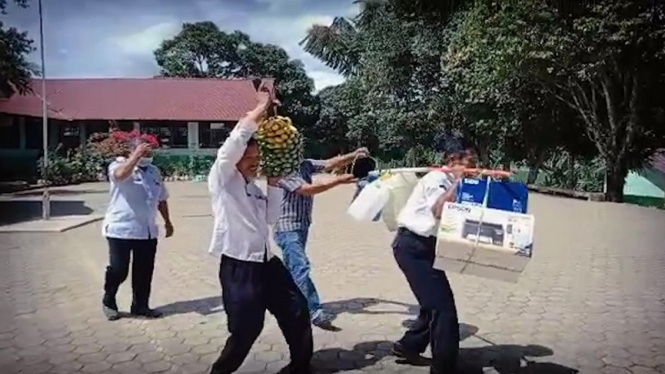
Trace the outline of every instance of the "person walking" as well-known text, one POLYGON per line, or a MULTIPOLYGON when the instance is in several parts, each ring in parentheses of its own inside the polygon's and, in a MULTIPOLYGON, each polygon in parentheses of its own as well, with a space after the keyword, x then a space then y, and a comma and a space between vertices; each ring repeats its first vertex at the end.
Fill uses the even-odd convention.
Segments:
POLYGON ((110 200, 103 223, 102 232, 109 245, 109 264, 106 269, 102 310, 109 321, 120 319, 116 298, 119 287, 128 277, 131 257, 133 297, 130 312, 133 315, 157 319, 162 313, 149 307, 149 301, 158 241, 158 232, 156 217, 158 210, 165 223, 165 234, 167 238, 173 236, 174 228, 170 219, 167 201, 168 192, 163 182, 160 171, 152 162, 152 142, 157 143, 156 139, 147 136, 132 139, 132 153, 127 157, 119 157, 107 167, 110 184, 110 200))
POLYGON ((212 366, 211 374, 231 374, 240 367, 263 328, 266 310, 274 315, 289 347, 291 361, 287 368, 290 374, 305 374, 311 372, 309 367, 313 351, 312 330, 306 301, 287 270, 279 259, 272 254, 269 243, 269 224, 275 223, 279 216, 283 192, 277 186, 278 178, 268 178, 267 195, 254 183, 260 160, 258 145, 253 136, 272 101, 266 87, 260 87, 258 94, 258 105, 238 122, 218 151, 217 156, 208 176, 208 187, 211 195, 214 215, 214 226, 209 252, 220 258, 219 277, 228 325, 229 336, 219 357, 212 366))
POLYGON ((319 160, 307 159, 303 160, 298 171, 289 175, 281 180, 278 185, 285 190, 283 201, 281 205, 281 214, 274 228, 274 238, 277 245, 281 248, 285 264, 298 287, 306 297, 312 324, 319 327, 328 327, 335 315, 322 309, 320 298, 310 275, 311 267, 309 260, 306 254, 306 246, 310 225, 312 221, 313 201, 313 196, 321 193, 342 184, 356 183, 355 177, 350 174, 335 176, 318 181, 312 179, 314 174, 343 167, 351 163, 355 158, 368 156, 367 148, 360 148, 353 152, 326 160, 319 160))
POLYGON ((453 292, 445 272, 433 268, 436 248, 438 225, 445 202, 454 202, 456 198, 456 189, 465 169, 475 167, 476 154, 471 148, 458 144, 448 148, 446 166, 451 168, 451 172, 433 171, 428 173, 418 182, 404 207, 398 215, 399 228, 392 244, 394 256, 420 306, 420 312, 416 321, 400 340, 394 343, 391 353, 411 363, 418 365, 423 363, 422 354, 430 343, 432 355, 430 372, 434 374, 455 373, 459 348, 459 325, 453 292))

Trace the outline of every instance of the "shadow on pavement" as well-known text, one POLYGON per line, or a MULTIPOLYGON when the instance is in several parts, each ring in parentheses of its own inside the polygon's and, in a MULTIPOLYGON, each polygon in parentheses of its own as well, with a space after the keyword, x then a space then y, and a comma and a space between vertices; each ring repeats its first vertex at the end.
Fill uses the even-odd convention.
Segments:
MULTIPOLYGON (((370 315, 375 314, 397 314, 410 315, 417 314, 419 310, 419 307, 415 305, 378 298, 364 298, 360 297, 330 302, 322 304, 323 309, 327 310, 337 315, 344 313, 355 314, 366 314, 370 315), (404 310, 370 310, 366 309, 380 304, 398 306, 404 310)), ((333 323, 330 323, 324 326, 318 326, 325 331, 337 332, 342 330, 333 323)))
POLYGON ((222 302, 222 296, 213 296, 204 298, 177 302, 158 307, 159 311, 163 312, 165 317, 179 314, 196 313, 205 316, 223 311, 222 302))
POLYGON ((460 351, 460 357, 459 374, 480 374, 486 372, 487 368, 493 368, 495 373, 504 374, 571 374, 578 373, 578 370, 562 365, 550 362, 536 362, 531 359, 535 357, 544 357, 553 355, 554 352, 549 348, 537 345, 496 345, 492 344, 484 347, 474 348, 462 348, 460 351))
POLYGON ((419 306, 410 304, 377 298, 350 298, 352 299, 341 300, 333 302, 323 303, 323 308, 331 311, 337 314, 347 313, 352 314, 396 314, 411 315, 418 314, 419 310, 419 306), (368 310, 368 308, 382 304, 397 306, 401 307, 405 310, 368 310))
MULTIPOLYGON (((559 364, 547 362, 534 362, 528 358, 535 357, 543 357, 552 355, 553 351, 546 347, 535 345, 522 346, 518 345, 490 345, 479 348, 464 348, 460 350, 460 357, 459 374, 479 374, 485 372, 490 368, 495 369, 488 371, 503 374, 573 374, 579 371, 559 364)), ((315 352, 312 361, 312 365, 317 374, 330 374, 347 371, 358 370, 373 366, 383 359, 391 355, 392 342, 386 341, 372 341, 355 344, 352 349, 334 348, 321 349, 315 352)), ((402 364, 398 359, 398 363, 408 368, 408 364, 402 364)))
MULTIPOLYGON (((41 218, 42 214, 42 202, 39 200, 34 201, 20 200, 9 200, 5 201, 0 201, 0 225, 22 222, 41 218)), ((85 205, 85 201, 66 201, 58 200, 56 201, 51 201, 51 217, 58 217, 72 215, 88 215, 93 213, 93 209, 85 205)))
POLYGON ((334 348, 327 348, 315 351, 312 360, 312 366, 317 374, 330 374, 357 369, 361 369, 372 366, 385 357, 390 355, 390 350, 392 346, 392 342, 386 341, 372 341, 368 342, 364 342, 354 345, 352 349, 334 348))

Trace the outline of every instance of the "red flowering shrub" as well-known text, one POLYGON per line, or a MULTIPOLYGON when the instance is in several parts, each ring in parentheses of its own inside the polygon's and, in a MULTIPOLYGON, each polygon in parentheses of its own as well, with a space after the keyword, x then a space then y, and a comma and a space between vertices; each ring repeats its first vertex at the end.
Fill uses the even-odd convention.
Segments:
POLYGON ((105 158, 109 158, 128 155, 131 150, 131 143, 138 138, 147 142, 154 148, 159 148, 159 142, 155 136, 148 134, 142 134, 135 130, 130 132, 126 132, 118 130, 112 130, 108 133, 97 133, 92 135, 88 142, 88 146, 89 150, 105 158))

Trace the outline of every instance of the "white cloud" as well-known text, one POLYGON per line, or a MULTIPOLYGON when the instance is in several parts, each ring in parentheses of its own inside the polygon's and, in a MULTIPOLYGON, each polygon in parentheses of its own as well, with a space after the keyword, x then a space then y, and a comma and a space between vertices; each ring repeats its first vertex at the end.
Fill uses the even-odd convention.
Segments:
MULTIPOLYGON (((345 0, 337 2, 318 0, 258 0, 259 6, 249 1, 215 0, 193 0, 189 2, 158 0, 85 0, 85 7, 82 0, 58 0, 59 7, 47 7, 45 20, 47 72, 49 77, 128 77, 151 76, 159 72, 152 53, 164 39, 174 36, 180 29, 182 22, 213 21, 226 31, 240 30, 248 34, 255 41, 280 45, 293 58, 302 60, 308 73, 314 79, 317 90, 342 82, 343 78, 314 58, 303 51, 299 44, 313 24, 330 24, 335 16, 352 16, 357 13, 358 5, 350 5, 351 0, 345 0)), ((19 10, 2 20, 29 32, 33 38, 38 35, 36 12, 31 8, 24 11, 19 10)), ((39 50, 31 56, 34 61, 39 61, 39 50)))
POLYGON ((256 40, 265 43, 275 44, 280 46, 285 49, 291 58, 303 61, 309 76, 315 81, 316 90, 318 91, 326 87, 339 84, 343 82, 344 78, 305 52, 299 44, 305 37, 308 30, 315 24, 321 24, 325 25, 330 24, 333 20, 335 16, 314 14, 306 14, 296 18, 252 17, 248 22, 244 31, 250 35, 256 40), (263 33, 266 24, 270 24, 271 33, 263 33))
POLYGON ((313 71, 309 73, 310 77, 315 80, 316 90, 317 92, 326 87, 338 85, 344 82, 345 78, 338 74, 333 72, 319 71, 313 71))
POLYGON ((179 22, 175 21, 169 21, 156 24, 134 33, 116 36, 112 38, 112 42, 118 46, 123 52, 132 55, 146 56, 146 54, 151 55, 154 50, 159 47, 160 43, 165 39, 170 38, 177 34, 181 26, 179 22))

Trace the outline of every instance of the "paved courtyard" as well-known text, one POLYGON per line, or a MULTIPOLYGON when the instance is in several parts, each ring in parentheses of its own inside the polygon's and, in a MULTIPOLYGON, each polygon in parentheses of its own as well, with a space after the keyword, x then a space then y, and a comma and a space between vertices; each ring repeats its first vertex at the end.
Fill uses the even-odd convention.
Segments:
MULTIPOLYGON (((467 373, 607 373, 665 373, 665 212, 624 205, 582 202, 533 194, 529 209, 537 216, 535 256, 517 285, 453 274, 449 275, 457 300, 462 331, 461 358, 467 373)), ((0 373, 54 374, 59 373, 206 373, 227 337, 224 312, 220 308, 217 262, 206 253, 212 222, 204 183, 171 182, 171 211, 177 232, 173 238, 160 240, 152 304, 168 313, 164 319, 152 321, 127 318, 107 323, 99 310, 107 247, 100 236, 100 222, 58 234, 0 234, 0 373)), ((336 331, 315 330, 315 366, 320 373, 427 373, 427 369, 403 365, 389 355, 390 342, 398 338, 417 310, 413 296, 393 260, 389 245, 392 237, 380 223, 355 223, 344 216, 353 190, 346 186, 317 197, 309 251, 314 268, 313 277, 327 306, 339 313, 336 331)), ((288 360, 287 348, 273 318, 268 317, 264 331, 241 370, 245 373, 276 373, 288 360)), ((58 189, 54 211, 78 214, 103 210, 107 197, 104 183, 58 189)), ((0 217, 37 212, 39 195, 28 193, 23 196, 36 201, 18 204, 0 198, 0 217)), ((119 301, 122 309, 128 309, 131 290, 128 282, 122 287, 119 301)))

